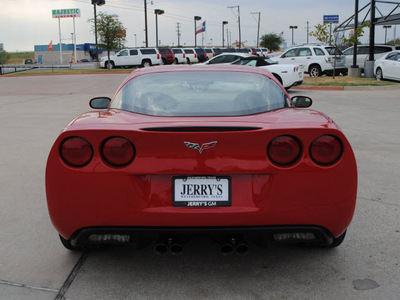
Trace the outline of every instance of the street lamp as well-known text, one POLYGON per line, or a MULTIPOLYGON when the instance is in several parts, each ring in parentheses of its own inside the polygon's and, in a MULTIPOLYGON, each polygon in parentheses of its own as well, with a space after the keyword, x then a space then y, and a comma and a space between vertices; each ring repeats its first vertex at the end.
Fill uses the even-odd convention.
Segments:
POLYGON ((393 27, 390 25, 384 25, 383 27, 385 30, 385 45, 387 41, 387 29, 393 27))
POLYGON ((294 45, 294 29, 297 29, 299 27, 297 26, 289 26, 289 29, 293 30, 292 31, 292 45, 294 45))
POLYGON ((222 24, 222 47, 224 47, 224 25, 227 25, 228 23, 228 21, 223 21, 222 24))
POLYGON ((155 9, 154 11, 156 19, 156 46, 158 49, 158 15, 160 15, 164 14, 164 10, 159 9, 155 9))
POLYGON ((92 0, 92 4, 94 5, 94 16, 95 34, 95 45, 96 53, 95 60, 98 61, 98 51, 97 34, 97 19, 96 6, 101 6, 105 4, 105 0, 92 0))
POLYGON ((202 20, 201 19, 201 17, 199 16, 194 16, 194 26, 195 42, 195 49, 197 46, 197 41, 196 26, 196 21, 202 20))

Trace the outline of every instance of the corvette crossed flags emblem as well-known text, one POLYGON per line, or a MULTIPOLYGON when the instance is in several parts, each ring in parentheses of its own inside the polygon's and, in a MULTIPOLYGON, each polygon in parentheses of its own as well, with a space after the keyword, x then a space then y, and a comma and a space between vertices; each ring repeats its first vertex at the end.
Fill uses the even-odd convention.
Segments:
POLYGON ((198 150, 200 154, 204 151, 203 150, 209 149, 215 147, 215 146, 217 143, 217 141, 212 141, 214 142, 205 143, 200 146, 198 143, 184 142, 184 143, 188 148, 198 150))

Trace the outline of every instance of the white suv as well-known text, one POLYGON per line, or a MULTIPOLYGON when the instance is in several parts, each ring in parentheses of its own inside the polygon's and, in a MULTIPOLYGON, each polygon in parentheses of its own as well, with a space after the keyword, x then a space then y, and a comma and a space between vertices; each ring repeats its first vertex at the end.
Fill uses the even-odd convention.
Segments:
POLYGON ((288 64, 303 65, 305 73, 308 73, 312 77, 320 76, 324 74, 333 75, 335 62, 336 60, 335 74, 339 75, 341 73, 346 76, 348 69, 345 64, 345 56, 341 55, 341 52, 337 52, 335 57, 335 48, 328 46, 322 46, 306 45, 304 46, 297 46, 289 49, 281 55, 277 57, 271 57, 271 59, 276 61, 280 64, 288 64))
POLYGON ((101 58, 100 67, 104 68, 108 68, 110 63, 110 68, 121 67, 128 67, 139 66, 146 67, 154 65, 158 65, 161 64, 161 56, 156 48, 141 48, 137 49, 124 49, 120 51, 114 55, 110 56, 110 62, 107 56, 101 58))
MULTIPOLYGON (((389 52, 396 50, 400 50, 400 46, 389 45, 379 44, 375 44, 374 49, 374 56, 375 60, 382 57, 389 52)), ((369 45, 358 45, 357 48, 357 63, 358 67, 362 70, 364 69, 364 63, 369 57, 369 45)), ((354 46, 351 46, 343 51, 343 53, 346 57, 346 66, 350 68, 353 64, 353 60, 354 46)))

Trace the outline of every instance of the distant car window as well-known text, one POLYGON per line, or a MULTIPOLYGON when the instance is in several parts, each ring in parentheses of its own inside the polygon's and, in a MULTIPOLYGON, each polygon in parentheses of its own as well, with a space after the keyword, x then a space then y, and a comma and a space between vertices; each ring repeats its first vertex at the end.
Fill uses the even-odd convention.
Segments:
POLYGON ((358 47, 357 48, 357 54, 369 54, 369 46, 360 46, 358 47))
POLYGON ((144 54, 157 54, 156 50, 154 49, 140 49, 141 53, 144 54))
POLYGON ((342 53, 345 55, 353 55, 354 51, 354 48, 352 47, 347 49, 342 53))
POLYGON ((297 49, 291 49, 292 50, 288 50, 286 53, 285 55, 284 53, 284 57, 294 57, 295 55, 295 51, 297 51, 297 49))
POLYGON ((238 64, 242 65, 253 66, 257 66, 257 60, 253 59, 243 59, 239 61, 238 60, 238 64))
POLYGON ((162 54, 171 54, 171 53, 170 49, 163 48, 159 48, 159 53, 162 54))
POLYGON ((400 50, 400 46, 396 46, 395 48, 396 50, 400 50))
POLYGON ((343 53, 340 49, 333 47, 325 47, 325 50, 331 55, 343 55, 343 53))
POLYGON ((300 48, 298 56, 311 56, 312 54, 311 50, 308 48, 300 48))
POLYGON ((223 62, 224 57, 222 54, 221 56, 217 56, 209 61, 208 64, 218 64, 223 62))
POLYGON ((121 50, 118 54, 118 56, 128 56, 128 50, 121 50))
POLYGON ((184 52, 187 54, 194 54, 194 50, 190 49, 184 49, 184 52))
POLYGON ((182 54, 183 53, 182 49, 174 49, 172 50, 174 54, 182 54))
POLYGON ((392 53, 386 56, 386 60, 397 60, 397 53, 392 53))
POLYGON ((207 53, 213 53, 212 49, 207 48, 203 50, 206 52, 207 53))
POLYGON ((126 110, 136 113, 154 116, 238 116, 256 114, 291 106, 290 105, 285 93, 273 80, 263 75, 244 72, 194 72, 187 71, 183 72, 170 72, 156 73, 139 76, 126 83, 116 96, 112 103, 110 108, 126 110))
POLYGON ((318 48, 313 48, 314 52, 317 56, 324 56, 326 55, 322 49, 318 48))
POLYGON ((392 51, 392 48, 391 47, 381 46, 375 46, 374 49, 374 53, 383 53, 392 51))
POLYGON ((138 50, 134 49, 135 50, 130 50, 129 52, 131 56, 134 55, 138 55, 138 50))

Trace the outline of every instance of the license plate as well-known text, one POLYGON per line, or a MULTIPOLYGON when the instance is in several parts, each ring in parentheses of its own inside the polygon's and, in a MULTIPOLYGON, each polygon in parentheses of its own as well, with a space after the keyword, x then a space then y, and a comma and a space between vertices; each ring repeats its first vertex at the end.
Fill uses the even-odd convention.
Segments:
POLYGON ((187 176, 183 177, 173 177, 173 206, 182 207, 206 207, 231 206, 231 196, 230 177, 222 176, 187 176))

